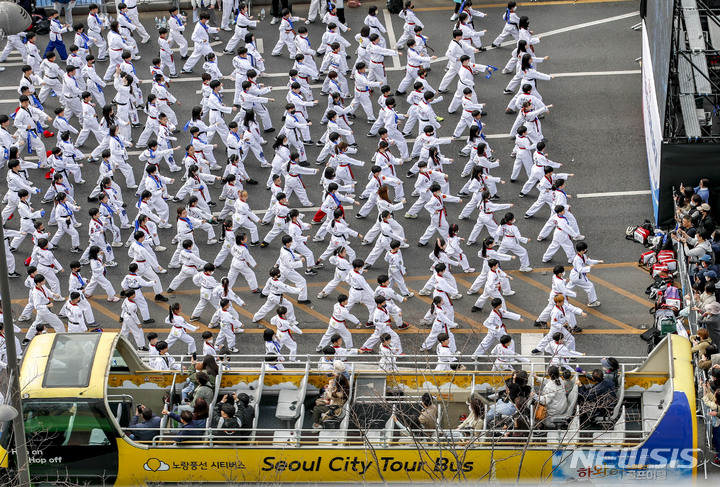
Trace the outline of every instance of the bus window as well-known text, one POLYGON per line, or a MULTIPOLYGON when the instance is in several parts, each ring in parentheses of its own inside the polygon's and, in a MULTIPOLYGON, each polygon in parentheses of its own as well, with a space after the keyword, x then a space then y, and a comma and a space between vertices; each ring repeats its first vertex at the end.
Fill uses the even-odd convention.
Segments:
POLYGON ((32 444, 40 443, 39 447, 48 446, 89 446, 110 445, 113 441, 114 433, 106 415, 87 402, 76 402, 69 400, 60 402, 54 401, 26 401, 23 406, 25 428, 28 442, 32 444))

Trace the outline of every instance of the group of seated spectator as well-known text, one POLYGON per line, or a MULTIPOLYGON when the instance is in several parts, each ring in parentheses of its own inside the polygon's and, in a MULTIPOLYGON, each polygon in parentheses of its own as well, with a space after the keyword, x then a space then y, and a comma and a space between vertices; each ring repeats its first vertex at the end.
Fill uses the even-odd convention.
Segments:
MULTIPOLYGON (((161 434, 167 434, 170 441, 177 443, 194 440, 204 436, 210 414, 210 405, 214 402, 216 380, 219 374, 218 363, 214 357, 206 356, 200 363, 193 358, 186 370, 188 378, 182 391, 181 400, 182 405, 189 405, 193 411, 181 407, 177 413, 163 409, 162 414, 179 423, 180 429, 171 432, 161 431, 161 419, 153 413, 152 409, 143 405, 138 405, 129 425, 130 438, 142 442, 149 442, 161 434)), ((252 427, 256 411, 250 405, 250 397, 244 393, 238 394, 226 394, 215 403, 210 427, 215 429, 214 436, 220 439, 246 436, 252 427)))
POLYGON ((471 431, 481 429, 484 417, 488 429, 504 430, 504 436, 513 437, 523 435, 522 430, 530 430, 530 406, 534 405, 535 417, 534 429, 556 428, 562 425, 576 411, 568 411, 570 394, 577 386, 581 428, 590 429, 606 424, 606 420, 611 417, 617 401, 620 367, 616 359, 609 357, 601 360, 602 368, 598 368, 587 374, 580 368, 576 368, 577 376, 569 369, 551 365, 547 370, 547 376, 539 379, 539 383, 535 389, 530 385, 528 373, 523 370, 516 371, 506 381, 504 389, 499 392, 488 395, 480 394, 469 402, 469 413, 458 429, 471 431), (587 380, 587 385, 581 382, 578 376, 584 374, 587 380), (542 415, 537 413, 538 408, 546 410, 542 415), (488 406, 486 414, 483 407, 483 403, 488 406))

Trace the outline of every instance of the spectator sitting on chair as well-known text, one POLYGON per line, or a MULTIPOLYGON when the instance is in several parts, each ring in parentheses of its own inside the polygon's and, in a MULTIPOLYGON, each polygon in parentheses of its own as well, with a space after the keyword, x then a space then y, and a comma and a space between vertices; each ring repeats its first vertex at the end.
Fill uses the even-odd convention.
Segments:
POLYGON ((540 393, 536 396, 533 390, 530 397, 535 396, 536 403, 544 405, 547 409, 546 420, 546 425, 552 425, 552 419, 564 413, 568 405, 564 386, 560 378, 560 371, 559 367, 553 365, 548 368, 547 372, 549 379, 542 378, 543 384, 540 393))
MULTIPOLYGON (((619 363, 613 356, 608 358, 601 358, 601 365, 603 369, 603 375, 605 379, 610 379, 614 383, 616 387, 619 385, 619 363)), ((594 381, 592 373, 585 373, 586 378, 591 381, 594 381)), ((575 370, 581 373, 584 372, 579 367, 575 370)))
POLYGON ((179 416, 178 414, 163 410, 163 415, 167 415, 174 420, 181 423, 181 428, 173 433, 175 435, 174 440, 177 444, 184 441, 198 441, 191 438, 186 438, 190 436, 200 436, 204 434, 205 423, 205 419, 194 419, 193 413, 187 410, 182 411, 179 416), (201 428, 204 431, 200 431, 201 428))
POLYGON ((592 373, 591 378, 595 383, 589 386, 583 385, 577 380, 579 388, 580 416, 581 428, 589 422, 592 422, 595 418, 607 416, 611 414, 617 401, 617 387, 611 379, 605 377, 603 369, 595 369, 592 373))
POLYGON ((255 409, 250 406, 250 397, 245 393, 236 394, 237 417, 241 420, 241 427, 248 430, 252 428, 255 415, 255 409))
POLYGON ((437 427, 437 417, 438 411, 431 395, 426 392, 421 398, 420 410, 417 416, 408 418, 408 422, 413 426, 408 427, 400 422, 395 414, 391 415, 396 426, 400 429, 403 436, 412 436, 411 428, 419 426, 426 434, 430 435, 434 433, 437 427))
POLYGON ((349 383, 346 377, 342 373, 332 377, 324 390, 325 391, 321 397, 317 399, 312 412, 313 431, 320 431, 323 427, 321 423, 323 416, 339 415, 342 408, 347 400, 349 391, 349 383))
POLYGON ((193 408, 196 400, 200 398, 204 400, 209 404, 213 401, 215 392, 214 388, 210 387, 209 383, 209 379, 208 375, 204 372, 198 372, 196 375, 196 379, 199 385, 195 390, 193 394, 193 399, 190 404, 193 408))
POLYGON ((235 394, 232 396, 228 396, 227 394, 216 404, 213 416, 213 427, 218 429, 214 433, 217 438, 232 438, 241 435, 239 430, 241 426, 239 421, 235 414, 236 410, 234 405, 235 401, 235 394), (220 427, 220 419, 224 420, 223 421, 220 427))
POLYGON ((132 418, 129 425, 129 428, 134 430, 130 436, 132 440, 149 442, 160 433, 160 418, 154 415, 152 410, 142 405, 138 405, 136 413, 132 418))

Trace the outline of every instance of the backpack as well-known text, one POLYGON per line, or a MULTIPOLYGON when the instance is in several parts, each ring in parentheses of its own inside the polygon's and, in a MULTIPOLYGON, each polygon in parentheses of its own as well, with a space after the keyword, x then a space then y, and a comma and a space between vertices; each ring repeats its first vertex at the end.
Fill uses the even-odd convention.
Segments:
POLYGON ((387 5, 388 11, 392 14, 398 14, 402 11, 404 7, 403 0, 389 0, 387 1, 387 5))
POLYGON ((629 240, 633 240, 639 243, 641 243, 647 247, 651 245, 648 241, 651 235, 654 231, 652 224, 646 219, 642 225, 633 227, 627 227, 626 232, 626 238, 629 240))

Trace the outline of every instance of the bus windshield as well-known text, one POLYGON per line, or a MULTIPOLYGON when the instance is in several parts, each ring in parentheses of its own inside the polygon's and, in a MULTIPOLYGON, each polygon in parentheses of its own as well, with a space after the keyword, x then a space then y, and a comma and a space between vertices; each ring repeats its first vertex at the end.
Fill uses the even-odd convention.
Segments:
POLYGON ((84 334, 61 335, 57 337, 50 352, 44 376, 43 387, 88 387, 96 350, 101 337, 101 333, 88 333, 84 334))

